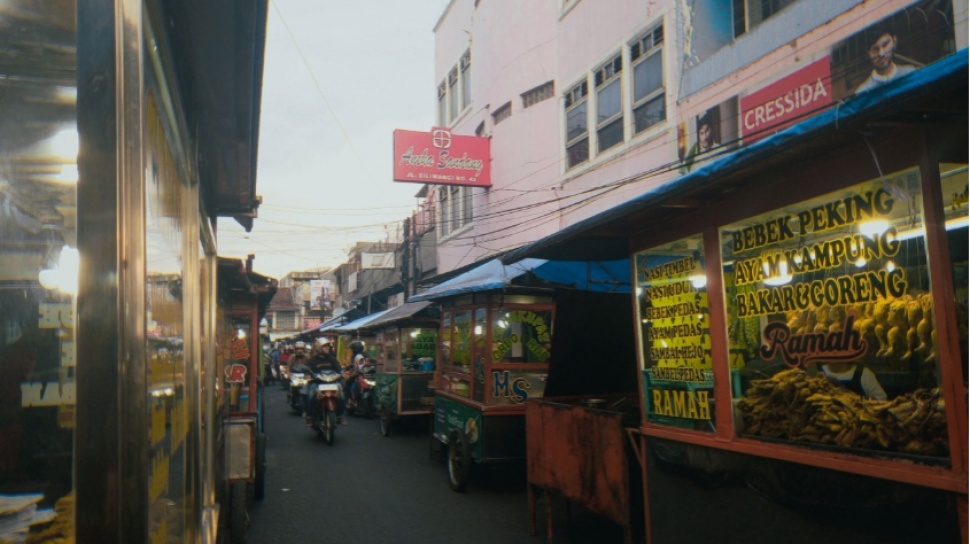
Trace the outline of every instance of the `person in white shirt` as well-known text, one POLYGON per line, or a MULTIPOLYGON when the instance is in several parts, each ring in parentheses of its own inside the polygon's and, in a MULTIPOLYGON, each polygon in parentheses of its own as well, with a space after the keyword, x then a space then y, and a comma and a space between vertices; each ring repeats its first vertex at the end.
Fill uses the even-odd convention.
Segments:
POLYGON ((831 363, 822 366, 822 370, 826 377, 844 389, 852 390, 866 397, 883 401, 887 400, 887 395, 873 372, 864 366, 847 363, 831 363))

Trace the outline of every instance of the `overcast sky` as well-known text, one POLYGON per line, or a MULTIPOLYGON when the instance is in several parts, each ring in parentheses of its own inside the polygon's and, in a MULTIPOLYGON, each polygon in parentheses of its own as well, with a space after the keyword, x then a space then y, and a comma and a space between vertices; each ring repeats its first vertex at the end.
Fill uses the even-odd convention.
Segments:
POLYGON ((428 131, 434 122, 435 100, 433 28, 450 0, 271 0, 269 9, 256 189, 263 199, 251 233, 246 233, 232 218, 219 219, 219 255, 243 258, 253 252, 255 272, 278 278, 291 271, 337 265, 346 261, 347 250, 357 241, 385 240, 385 224, 399 225, 416 207, 420 185, 392 182, 392 135, 394 128, 428 131))

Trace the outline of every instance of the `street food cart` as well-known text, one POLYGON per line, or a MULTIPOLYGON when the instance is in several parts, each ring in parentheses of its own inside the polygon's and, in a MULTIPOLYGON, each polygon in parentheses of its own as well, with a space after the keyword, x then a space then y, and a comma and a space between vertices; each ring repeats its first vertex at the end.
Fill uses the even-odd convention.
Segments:
POLYGON ((760 540, 794 532, 828 542, 899 541, 967 542, 967 369, 968 185, 966 112, 967 50, 921 69, 906 79, 864 93, 789 128, 744 147, 580 224, 505 256, 506 262, 566 253, 579 260, 595 239, 600 250, 615 241, 633 259, 642 423, 632 437, 643 473, 647 541, 701 541, 722 537, 729 526, 733 540, 760 540), (949 123, 941 105, 958 103, 963 122, 949 123), (686 473, 699 487, 671 482, 686 473), (718 501, 705 489, 718 487, 718 501))
POLYGON ((224 449, 216 458, 224 460, 224 492, 228 500, 220 501, 229 507, 224 518, 229 526, 233 542, 242 542, 248 525, 247 502, 249 497, 260 501, 265 494, 266 442, 263 414, 263 371, 259 331, 259 323, 277 289, 276 280, 254 273, 251 268, 252 260, 245 263, 237 259, 218 258, 218 297, 217 306, 220 310, 217 316, 218 352, 216 356, 219 383, 216 384, 215 410, 224 427, 224 441, 216 446, 224 449))
MULTIPOLYGON (((438 339, 438 356, 434 379, 433 445, 447 448, 448 483, 456 491, 465 490, 473 464, 524 461, 526 454, 525 401, 543 396, 550 378, 550 367, 554 360, 554 330, 560 326, 557 303, 589 308, 580 299, 556 294, 570 290, 610 292, 625 284, 619 279, 629 274, 626 262, 620 264, 621 271, 605 266, 588 267, 586 263, 566 263, 533 259, 507 266, 495 259, 411 297, 411 301, 434 300, 441 306, 441 324, 438 339)), ((588 334, 563 336, 600 349, 604 357, 613 352, 612 335, 616 331, 599 331, 602 321, 591 319, 585 320, 588 334)), ((576 380, 596 383, 602 378, 593 362, 573 372, 560 375, 562 389, 567 390, 576 385, 576 380)))
POLYGON ((326 332, 333 334, 336 341, 336 354, 342 365, 346 366, 352 363, 352 353, 349 347, 350 343, 356 340, 362 341, 365 346, 365 355, 369 357, 376 357, 377 353, 374 347, 374 333, 366 328, 368 324, 386 314, 389 310, 383 310, 328 328, 326 332))
POLYGON ((393 309, 366 325, 366 329, 374 334, 373 348, 376 353, 377 371, 375 377, 377 393, 376 398, 381 420, 381 432, 384 437, 389 436, 392 422, 401 417, 428 415, 432 410, 434 396, 430 387, 434 375, 438 330, 440 325, 438 308, 429 301, 407 303, 393 309))

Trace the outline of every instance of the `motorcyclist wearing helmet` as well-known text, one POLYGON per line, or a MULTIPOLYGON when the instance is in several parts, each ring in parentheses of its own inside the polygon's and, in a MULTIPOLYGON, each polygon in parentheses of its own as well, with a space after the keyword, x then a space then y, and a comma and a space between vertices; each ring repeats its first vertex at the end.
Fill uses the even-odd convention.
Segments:
MULTIPOLYGON (((326 341, 320 347, 320 351, 314 357, 310 358, 306 366, 315 374, 325 370, 331 370, 337 373, 342 373, 342 367, 334 352, 333 343, 326 341)), ((319 405, 316 401, 316 393, 320 383, 308 381, 306 389, 304 412, 304 417, 308 426, 312 426, 313 416, 318 416, 319 405)), ((339 400, 337 418, 338 424, 344 424, 343 417, 345 403, 345 399, 342 394, 339 400)))
POLYGON ((362 372, 364 367, 368 361, 364 353, 365 347, 363 341, 355 340, 349 344, 352 354, 352 362, 348 369, 346 377, 349 399, 356 399, 359 392, 359 386, 355 377, 362 372))
POLYGON ((289 361, 289 367, 291 372, 301 372, 300 368, 305 368, 306 364, 309 360, 309 356, 307 354, 305 341, 297 341, 294 345, 294 352, 289 361))

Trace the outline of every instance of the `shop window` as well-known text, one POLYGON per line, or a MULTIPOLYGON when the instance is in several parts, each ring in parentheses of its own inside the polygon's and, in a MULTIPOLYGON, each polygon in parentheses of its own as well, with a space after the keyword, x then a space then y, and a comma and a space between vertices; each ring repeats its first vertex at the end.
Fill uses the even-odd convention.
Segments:
POLYGON ((640 345, 642 350, 645 418, 650 422, 695 430, 714 431, 714 387, 709 329, 709 314, 702 238, 700 234, 639 252, 635 256, 640 345))
POLYGON ((950 261, 950 273, 953 281, 956 313, 954 320, 958 328, 963 385, 967 388, 968 378, 968 347, 970 340, 968 333, 968 282, 968 248, 970 244, 968 237, 968 199, 970 199, 970 184, 968 184, 968 168, 966 164, 942 164, 940 167, 944 213, 950 261))
POLYGON ((630 46, 630 57, 633 71, 632 86, 633 113, 634 119, 634 133, 638 133, 665 120, 666 116, 665 105, 665 90, 663 84, 663 65, 662 46, 664 39, 663 26, 661 25, 644 34, 630 46))
POLYGON ((575 86, 566 93, 564 100, 566 127, 566 140, 567 168, 586 162, 589 158, 589 141, 587 120, 588 104, 587 96, 589 91, 585 80, 575 86))
POLYGON ((442 314, 441 329, 441 336, 439 340, 438 364, 436 369, 443 377, 450 373, 452 367, 451 356, 451 312, 445 312, 442 314))
POLYGON ((596 89, 597 125, 597 135, 598 151, 602 152, 624 141, 621 77, 623 64, 621 55, 617 55, 594 72, 594 78, 596 89))
POLYGON ((473 371, 475 387, 473 389, 473 396, 474 400, 484 403, 485 386, 485 368, 486 362, 485 358, 488 350, 486 349, 487 329, 487 310, 484 308, 477 308, 474 313, 474 322, 472 331, 474 344, 474 360, 473 371))
POLYGON ((450 328, 451 332, 451 345, 452 371, 448 388, 452 392, 461 396, 470 397, 471 393, 471 386, 469 375, 471 370, 472 344, 471 330, 472 320, 471 310, 458 310, 453 314, 450 328))
POLYGON ((552 312, 548 310, 498 309, 493 312, 493 331, 491 355, 491 362, 549 363, 552 329, 552 312))
MULTIPOLYGON (((58 536, 74 535, 73 467, 74 461, 75 396, 78 370, 76 314, 79 254, 77 247, 77 197, 79 140, 77 122, 77 91, 75 83, 77 42, 75 2, 3 5, 0 62, 0 222, 0 386, 0 501, 5 505, 0 520, 0 541, 24 542, 44 539, 39 533, 45 527, 55 526, 58 536), (40 523, 45 509, 56 508, 56 521, 40 523)), ((94 357, 86 362, 95 367, 103 362, 94 357)))
POLYGON ((403 370, 411 372, 421 371, 426 372, 434 370, 435 366, 435 352, 437 348, 437 329, 431 328, 404 328, 401 333, 403 370))
POLYGON ((935 339, 919 170, 912 168, 721 228, 723 267, 736 431, 742 436, 807 444, 839 451, 904 456, 929 463, 942 462, 949 450, 935 339))

